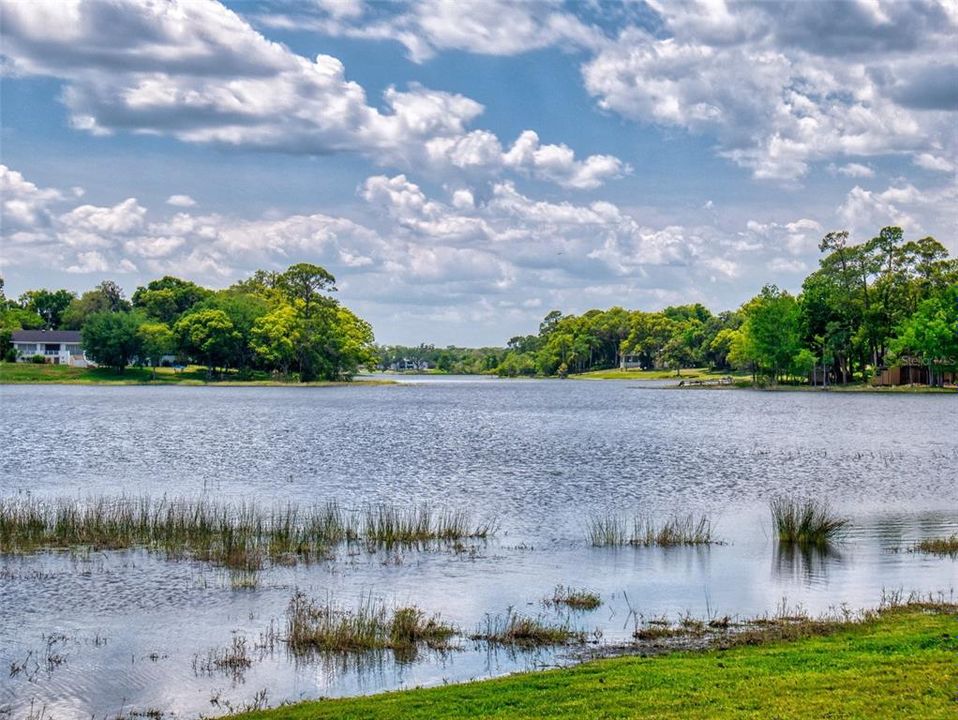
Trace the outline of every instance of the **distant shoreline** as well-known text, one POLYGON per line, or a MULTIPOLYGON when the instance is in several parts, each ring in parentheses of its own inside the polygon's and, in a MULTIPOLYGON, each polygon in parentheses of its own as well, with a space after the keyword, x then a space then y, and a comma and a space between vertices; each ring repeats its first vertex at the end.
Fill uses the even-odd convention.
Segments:
MULTIPOLYGON (((204 368, 195 366, 179 371, 168 368, 158 368, 155 380, 149 368, 128 367, 122 374, 108 368, 79 368, 66 366, 0 362, 0 385, 178 386, 195 387, 315 387, 404 385, 403 378, 428 377, 457 377, 456 373, 436 373, 386 372, 381 374, 395 376, 397 380, 360 375, 351 380, 302 382, 278 380, 267 377, 244 379, 231 378, 206 380, 204 368)), ((605 380, 620 381, 655 381, 661 383, 660 389, 679 390, 749 390, 773 392, 881 393, 906 394, 956 394, 958 388, 922 386, 873 386, 860 383, 823 387, 804 385, 753 385, 747 374, 715 372, 701 368, 683 370, 683 375, 676 376, 672 370, 631 371, 615 370, 596 371, 568 376, 568 380, 591 381, 605 380), (732 384, 687 384, 691 381, 713 381, 726 377, 732 377, 732 384)), ((533 377, 501 378, 495 375, 482 375, 494 379, 517 380, 555 380, 555 377, 533 377)))
POLYGON ((175 372, 170 368, 158 368, 155 380, 149 368, 128 367, 122 374, 108 368, 82 368, 54 365, 35 365, 27 363, 0 363, 0 385, 73 385, 96 386, 143 386, 230 387, 313 387, 366 386, 398 385, 397 381, 382 379, 357 379, 349 380, 304 382, 286 381, 264 378, 239 379, 231 378, 206 380, 205 369, 193 367, 175 372))

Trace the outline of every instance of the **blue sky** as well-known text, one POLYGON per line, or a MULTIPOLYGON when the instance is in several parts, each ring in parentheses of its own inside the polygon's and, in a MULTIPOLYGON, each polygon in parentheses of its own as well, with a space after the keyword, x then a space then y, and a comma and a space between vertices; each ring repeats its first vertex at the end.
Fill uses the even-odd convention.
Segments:
POLYGON ((341 299, 371 321, 381 343, 494 344, 535 329, 545 312, 617 305, 647 309, 696 300, 718 310, 737 306, 770 281, 794 291, 818 262, 817 241, 829 230, 848 229, 860 242, 888 224, 902 224, 908 237, 934 236, 957 253, 958 7, 953 2, 731 3, 445 1, 379 4, 353 0, 301 0, 225 3, 208 0, 0 0, 3 14, 2 147, 3 228, 0 266, 9 296, 39 286, 84 290, 109 277, 131 292, 148 279, 169 273, 221 288, 259 268, 280 269, 299 260, 321 263, 338 277, 341 299))

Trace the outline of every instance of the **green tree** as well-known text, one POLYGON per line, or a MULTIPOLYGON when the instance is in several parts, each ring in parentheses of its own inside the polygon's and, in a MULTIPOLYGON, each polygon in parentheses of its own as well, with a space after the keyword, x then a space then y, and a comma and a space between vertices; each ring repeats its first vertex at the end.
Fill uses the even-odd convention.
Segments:
POLYGON ((195 306, 195 310, 220 310, 228 317, 237 336, 236 340, 232 345, 232 354, 226 360, 225 364, 237 369, 246 369, 252 366, 255 360, 255 353, 252 346, 253 340, 253 328, 258 319, 271 310, 269 301, 264 297, 230 288, 212 294, 205 300, 195 306))
POLYGON ((801 350, 800 311, 798 303, 794 297, 772 285, 766 285, 761 293, 743 306, 742 311, 745 317, 741 330, 743 337, 742 354, 753 363, 758 373, 774 380, 781 379, 793 370, 793 361, 801 350))
POLYGON ((152 371, 152 378, 156 379, 156 369, 164 355, 172 354, 175 350, 176 345, 174 336, 169 326, 161 322, 145 322, 139 326, 137 333, 139 338, 142 359, 146 360, 152 371))
POLYGON ((258 357, 269 369, 278 371, 287 377, 296 360, 298 349, 302 343, 303 323, 293 307, 289 305, 283 305, 258 318, 253 325, 251 332, 251 347, 258 357))
POLYGON ((136 313, 103 311, 89 316, 83 326, 82 333, 82 345, 88 357, 98 364, 113 368, 119 372, 123 372, 125 368, 135 358, 142 355, 141 337, 137 333, 143 318, 136 313))
POLYGON ((218 368, 228 369, 230 360, 237 355, 237 347, 242 339, 225 311, 214 309, 203 309, 190 312, 179 319, 173 327, 173 332, 177 340, 179 349, 185 354, 207 367, 209 373, 215 373, 218 368))
POLYGON ((72 301, 76 299, 75 293, 64 289, 53 291, 42 289, 38 290, 30 290, 21 295, 19 302, 23 309, 34 312, 44 320, 44 329, 55 329, 60 327, 64 313, 72 301))
POLYGON ((920 357, 929 370, 929 377, 931 384, 941 385, 941 373, 947 370, 958 371, 958 283, 952 285, 940 293, 922 302, 915 313, 901 324, 898 329, 898 336, 891 344, 891 350, 896 356, 911 355, 920 357))
POLYGON ((150 317, 167 324, 172 324, 184 313, 212 295, 212 291, 201 287, 194 283, 171 276, 166 276, 158 280, 151 281, 144 287, 138 287, 132 297, 132 306, 142 309, 150 317))
POLYGON ((124 299, 122 289, 114 281, 103 281, 93 290, 83 293, 80 297, 73 300, 65 310, 62 317, 62 326, 67 329, 82 329, 87 319, 94 314, 104 312, 129 312, 132 308, 131 304, 124 299))
POLYGON ((320 266, 308 263, 298 263, 289 268, 275 279, 276 286, 292 301, 298 301, 302 303, 304 317, 310 318, 316 305, 326 298, 320 293, 335 291, 335 277, 320 266))

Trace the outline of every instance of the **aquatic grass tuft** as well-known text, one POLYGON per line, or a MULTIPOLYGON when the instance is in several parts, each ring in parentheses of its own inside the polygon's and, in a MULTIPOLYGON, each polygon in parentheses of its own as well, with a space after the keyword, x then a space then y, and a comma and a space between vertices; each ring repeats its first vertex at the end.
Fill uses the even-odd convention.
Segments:
POLYGON ((545 598, 544 604, 554 606, 564 606, 576 610, 593 610, 599 607, 602 603, 600 596, 596 593, 583 589, 578 589, 561 585, 557 585, 553 592, 552 596, 545 598))
POLYGON ((252 662, 248 650, 246 637, 241 636, 234 636, 229 647, 210 649, 205 656, 194 655, 192 666, 195 674, 212 675, 217 672, 222 672, 230 675, 235 679, 241 679, 245 670, 252 666, 252 662))
POLYGON ((438 649, 448 647, 448 641, 456 632, 455 628, 443 622, 438 615, 428 615, 417 607, 404 607, 390 610, 383 603, 374 601, 371 596, 364 596, 356 608, 347 609, 330 602, 321 603, 308 597, 303 592, 296 592, 289 602, 286 615, 286 643, 294 653, 306 653, 314 651, 353 653, 387 649, 406 652, 421 644, 438 649))
POLYGON ((691 514, 683 516, 673 516, 659 526, 649 519, 636 519, 630 540, 631 544, 649 546, 666 546, 712 544, 718 542, 713 535, 710 519, 705 514, 697 518, 691 514))
POLYGON ((471 525, 468 514, 461 510, 452 510, 436 512, 426 505, 404 508, 382 504, 366 506, 363 514, 362 537, 367 544, 389 546, 400 544, 410 545, 432 541, 451 541, 469 538, 484 539, 493 533, 493 527, 489 525, 471 525))
POLYGON ((780 542, 794 544, 824 546, 838 539, 850 524, 850 520, 833 512, 826 502, 812 499, 778 498, 769 503, 773 524, 780 542))
POLYGON ((712 528, 711 520, 705 515, 697 517, 691 514, 682 516, 674 515, 660 524, 649 518, 635 517, 630 521, 617 514, 592 516, 587 527, 587 536, 592 546, 659 546, 663 547, 683 545, 720 544, 720 540, 715 537, 712 528))
POLYGON ((492 644, 525 647, 571 644, 585 642, 585 632, 574 629, 569 623, 557 624, 549 624, 541 619, 520 614, 510 607, 504 615, 487 615, 484 622, 470 638, 471 640, 486 642, 492 644))
POLYGON ((605 515, 595 515, 588 520, 587 533, 589 541, 595 547, 612 546, 619 546, 627 544, 628 540, 627 524, 619 515, 609 514, 605 515))

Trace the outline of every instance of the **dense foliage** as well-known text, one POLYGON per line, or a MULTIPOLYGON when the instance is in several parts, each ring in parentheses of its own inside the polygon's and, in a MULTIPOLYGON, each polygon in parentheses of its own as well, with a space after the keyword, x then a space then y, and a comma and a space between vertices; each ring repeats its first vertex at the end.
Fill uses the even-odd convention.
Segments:
POLYGON ((232 371, 267 371, 287 378, 294 375, 303 381, 349 379, 362 366, 373 366, 376 361, 371 327, 327 294, 335 289, 335 278, 322 267, 300 262, 282 273, 259 271, 249 279, 217 292, 169 275, 138 288, 128 302, 117 284, 106 281, 79 296, 69 291, 30 290, 15 301, 5 300, 0 286, 0 353, 13 360, 10 333, 19 329, 80 329, 85 354, 96 363, 120 370, 133 363, 154 368, 162 363, 206 365, 210 377, 232 371))
POLYGON ((806 278, 797 297, 770 284, 736 310, 715 314, 700 304, 674 306, 651 312, 616 307, 569 316, 553 310, 543 320, 536 334, 512 337, 505 348, 374 346, 371 327, 330 297, 336 280, 323 268, 301 262, 282 273, 262 271, 224 290, 214 291, 174 277, 164 277, 136 290, 130 303, 116 284, 108 281, 79 296, 65 290, 30 290, 15 301, 4 300, 0 278, 0 353, 10 354, 9 332, 20 328, 82 329, 85 349, 97 362, 119 368, 133 361, 150 367, 171 356, 207 366, 211 372, 263 370, 304 380, 349 378, 360 367, 457 373, 497 373, 504 376, 556 376, 621 367, 674 370, 701 366, 720 371, 745 370, 760 382, 804 381, 811 377, 830 382, 865 381, 879 369, 904 360, 925 365, 933 382, 940 382, 944 373, 958 371, 958 260, 950 259, 945 247, 931 237, 906 242, 899 227, 885 227, 874 239, 851 245, 847 231, 829 233, 822 241, 820 267, 806 278))
POLYGON ((379 367, 384 370, 405 371, 423 371, 432 370, 455 374, 482 374, 496 371, 507 352, 505 348, 467 348, 451 346, 441 348, 424 344, 417 347, 395 345, 391 346, 381 346, 377 349, 379 357, 379 367))
POLYGON ((670 307, 658 312, 630 311, 618 307, 566 316, 554 310, 541 323, 538 334, 512 338, 496 372, 503 375, 558 375, 619 367, 625 357, 630 366, 649 369, 707 367, 719 370, 741 369, 751 371, 757 380, 807 379, 818 366, 818 376, 840 382, 867 379, 875 370, 906 358, 915 358, 929 367, 933 379, 958 368, 958 261, 949 258, 946 249, 931 237, 905 242, 900 227, 886 227, 873 239, 858 245, 850 245, 847 232, 829 233, 819 245, 824 254, 819 268, 806 279, 797 297, 770 285, 735 311, 713 314, 700 304, 670 307))

